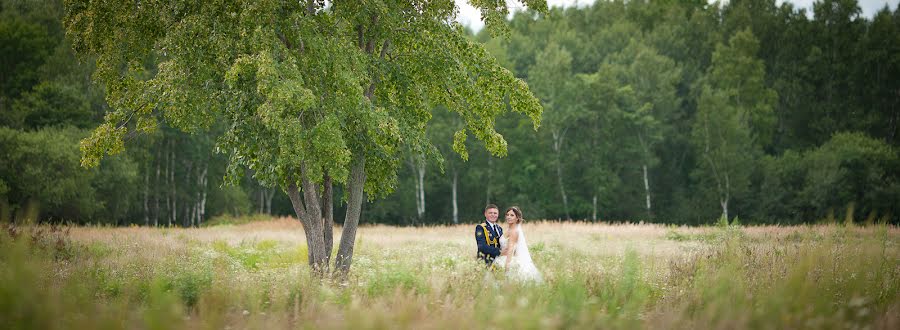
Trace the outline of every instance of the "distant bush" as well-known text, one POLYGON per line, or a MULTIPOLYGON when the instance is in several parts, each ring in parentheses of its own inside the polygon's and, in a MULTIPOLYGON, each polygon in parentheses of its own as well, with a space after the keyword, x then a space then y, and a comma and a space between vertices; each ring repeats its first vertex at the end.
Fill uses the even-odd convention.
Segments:
POLYGON ((83 130, 71 127, 53 127, 32 131, 22 131, 0 127, 0 153, 4 158, 0 165, 0 221, 33 222, 39 219, 52 219, 57 222, 72 221, 81 223, 96 222, 115 223, 125 217, 131 205, 132 197, 136 192, 137 164, 128 157, 114 157, 103 162, 99 168, 88 170, 80 167, 80 153, 77 142, 88 133, 83 130))
POLYGON ((900 221, 900 204, 896 203, 900 198, 900 158, 897 150, 880 140, 869 137, 862 133, 838 133, 822 146, 804 153, 789 151, 778 157, 763 157, 760 169, 762 173, 754 215, 756 219, 767 219, 766 222, 797 223, 817 219, 836 218, 860 222, 867 218, 873 221, 900 221))

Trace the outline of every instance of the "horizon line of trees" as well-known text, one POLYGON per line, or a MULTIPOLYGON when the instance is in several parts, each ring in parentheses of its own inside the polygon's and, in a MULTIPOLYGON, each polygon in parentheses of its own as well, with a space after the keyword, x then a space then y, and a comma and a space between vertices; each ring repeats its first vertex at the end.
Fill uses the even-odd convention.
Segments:
MULTIPOLYGON (((598 1, 589 7, 553 9, 546 15, 518 13, 511 18, 509 38, 492 38, 485 30, 473 35, 508 69, 525 80, 544 106, 543 125, 536 133, 526 119, 510 116, 497 120, 497 129, 509 142, 509 156, 497 159, 473 145, 467 162, 451 151, 455 133, 464 123, 438 105, 431 112, 433 123, 427 133, 443 157, 407 151, 394 194, 364 206, 361 223, 412 225, 481 221, 484 204, 520 205, 528 219, 574 219, 596 221, 638 221, 680 224, 708 224, 721 217, 740 217, 742 223, 806 223, 835 218, 900 223, 900 135, 900 10, 882 9, 871 20, 861 16, 856 0, 823 0, 814 4, 812 17, 788 3, 777 5, 774 0, 733 0, 722 6, 696 1, 598 1)), ((292 215, 291 203, 284 193, 260 186, 247 176, 236 186, 223 186, 227 160, 214 151, 219 128, 196 134, 181 133, 163 123, 156 134, 132 136, 128 150, 88 170, 81 167, 78 143, 101 121, 108 108, 102 88, 92 83, 93 60, 75 58, 60 23, 64 10, 61 1, 24 2, 5 0, 0 2, 0 222, 38 218, 45 222, 103 223, 116 225, 197 226, 218 215, 258 213, 292 215)), ((346 208, 339 196, 335 204, 335 219, 342 219, 346 208)))

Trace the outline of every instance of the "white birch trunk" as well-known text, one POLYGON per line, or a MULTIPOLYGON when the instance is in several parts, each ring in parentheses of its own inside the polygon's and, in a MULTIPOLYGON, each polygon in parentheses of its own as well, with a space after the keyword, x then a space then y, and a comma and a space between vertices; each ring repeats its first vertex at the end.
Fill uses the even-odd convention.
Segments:
POLYGON ((723 211, 723 215, 727 221, 729 218, 728 206, 730 198, 730 176, 726 173, 724 176, 725 188, 724 195, 721 201, 723 211))
POLYGON ((415 174, 415 190, 414 195, 416 203, 416 211, 417 219, 421 220, 424 215, 424 174, 425 170, 424 157, 423 155, 412 155, 408 162, 410 169, 415 174))
POLYGON ((271 215, 272 213, 271 204, 272 206, 272 200, 274 196, 276 191, 273 189, 268 189, 266 190, 265 199, 265 213, 271 215))
POLYGON ((198 216, 199 210, 199 195, 197 195, 195 200, 192 204, 190 208, 188 220, 188 226, 190 227, 194 227, 197 219, 199 215, 198 216))
POLYGON ((458 182, 457 178, 458 176, 456 171, 454 169, 453 173, 452 190, 452 198, 453 218, 453 222, 454 224, 458 224, 458 215, 457 192, 457 186, 458 182))
MULTIPOLYGON (((182 208, 183 211, 180 213, 182 217, 182 221, 181 225, 184 227, 188 227, 192 225, 193 221, 193 215, 197 212, 195 211, 196 205, 196 195, 191 199, 191 194, 187 194, 187 197, 182 208)), ((193 163, 189 161, 186 167, 185 176, 184 182, 190 183, 192 179, 191 176, 193 173, 193 163)))
POLYGON ((166 157, 165 173, 164 173, 167 191, 165 192, 166 198, 166 210, 165 215, 167 226, 171 226, 172 222, 171 213, 172 208, 172 204, 171 197, 172 199, 171 188, 170 176, 171 166, 170 168, 171 160, 170 162, 171 154, 168 149, 165 151, 166 157))
POLYGON ((646 203, 646 209, 648 217, 651 217, 652 212, 651 211, 651 200, 649 184, 648 173, 647 165, 643 163, 642 169, 643 167, 643 178, 645 191, 646 203))
POLYGON ((425 166, 424 159, 417 164, 418 192, 418 218, 421 219, 424 217, 425 209, 425 201, 424 184, 425 166))
POLYGON ((555 152, 556 164, 558 183, 563 203, 564 211, 566 219, 571 219, 569 214, 568 205, 567 194, 564 186, 561 159, 561 149, 565 134, 566 130, 564 129, 560 131, 552 131, 553 141, 553 148, 555 152))
POLYGON ((205 212, 205 207, 207 196, 208 174, 208 164, 204 164, 204 167, 201 176, 202 183, 201 188, 201 195, 197 223, 198 228, 200 224, 204 220, 205 212))
POLYGON ((193 204, 191 208, 189 219, 189 227, 195 227, 198 222, 199 216, 199 207, 201 195, 200 187, 202 186, 202 174, 198 168, 198 173, 196 183, 198 188, 196 191, 193 204))
POLYGON ((160 205, 159 190, 160 182, 159 184, 160 174, 160 164, 161 158, 159 152, 157 152, 156 163, 156 172, 154 184, 154 204, 155 202, 154 211, 154 220, 153 218, 154 227, 158 227, 159 223, 160 205))
POLYGON ((728 219, 728 200, 726 199, 724 199, 720 201, 720 204, 722 208, 722 214, 724 218, 725 216, 726 222, 728 219))
POLYGON ((171 213, 172 218, 169 224, 170 227, 173 223, 177 224, 177 186, 175 180, 175 171, 176 155, 173 147, 171 151, 172 156, 171 163, 171 167, 172 167, 170 172, 171 178, 172 205, 171 213))
POLYGON ((144 175, 143 200, 144 222, 144 226, 149 226, 149 171, 146 167, 144 171, 144 175))

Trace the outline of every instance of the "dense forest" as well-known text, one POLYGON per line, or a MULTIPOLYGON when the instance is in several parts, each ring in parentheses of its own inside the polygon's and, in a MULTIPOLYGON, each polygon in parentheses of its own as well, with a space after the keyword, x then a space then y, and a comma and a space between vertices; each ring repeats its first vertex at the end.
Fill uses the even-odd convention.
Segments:
MULTIPOLYGON (((509 141, 507 157, 496 158, 474 145, 465 161, 451 147, 462 120, 435 103, 428 134, 438 153, 422 153, 409 149, 392 195, 365 204, 361 222, 412 225, 479 221, 484 204, 519 205, 528 219, 567 219, 597 221, 638 221, 681 224, 708 224, 723 216, 742 222, 790 224, 840 220, 900 222, 900 10, 885 8, 871 17, 862 17, 856 0, 825 0, 816 2, 811 13, 771 0, 732 0, 723 6, 703 0, 676 1, 598 1, 591 6, 551 10, 546 16, 522 11, 511 17, 509 35, 491 36, 486 30, 471 34, 507 68, 526 81, 544 107, 542 125, 536 131, 526 117, 510 116, 497 120, 497 130, 509 141)), ((290 202, 282 189, 258 185, 249 168, 235 185, 224 184, 227 160, 217 150, 220 127, 185 134, 164 123, 144 134, 128 135, 126 151, 90 169, 82 168, 79 144, 101 121, 109 108, 102 88, 92 82, 93 59, 75 57, 61 23, 65 9, 60 1, 4 1, 0 1, 0 221, 28 221, 183 226, 199 225, 216 216, 258 213, 293 215, 290 202)), ((335 215, 344 213, 338 196, 335 215)))

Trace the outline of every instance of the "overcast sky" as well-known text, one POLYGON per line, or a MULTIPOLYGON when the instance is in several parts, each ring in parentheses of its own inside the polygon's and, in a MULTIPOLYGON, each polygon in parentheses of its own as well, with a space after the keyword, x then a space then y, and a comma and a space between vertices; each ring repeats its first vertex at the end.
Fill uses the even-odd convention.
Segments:
MULTIPOLYGON (((454 0, 461 6, 458 21, 463 24, 470 26, 473 30, 478 31, 483 27, 483 23, 480 19, 480 13, 468 4, 466 0, 454 0)), ((896 9, 900 0, 857 0, 862 10, 863 16, 871 18, 876 12, 888 4, 892 10, 896 9)), ((549 6, 570 6, 577 5, 581 6, 591 4, 595 0, 547 0, 549 6)), ((786 2, 791 2, 798 8, 807 8, 810 13, 812 10, 812 3, 816 0, 775 0, 779 4, 786 2)), ((509 1, 518 5, 521 2, 515 1, 509 1)))

